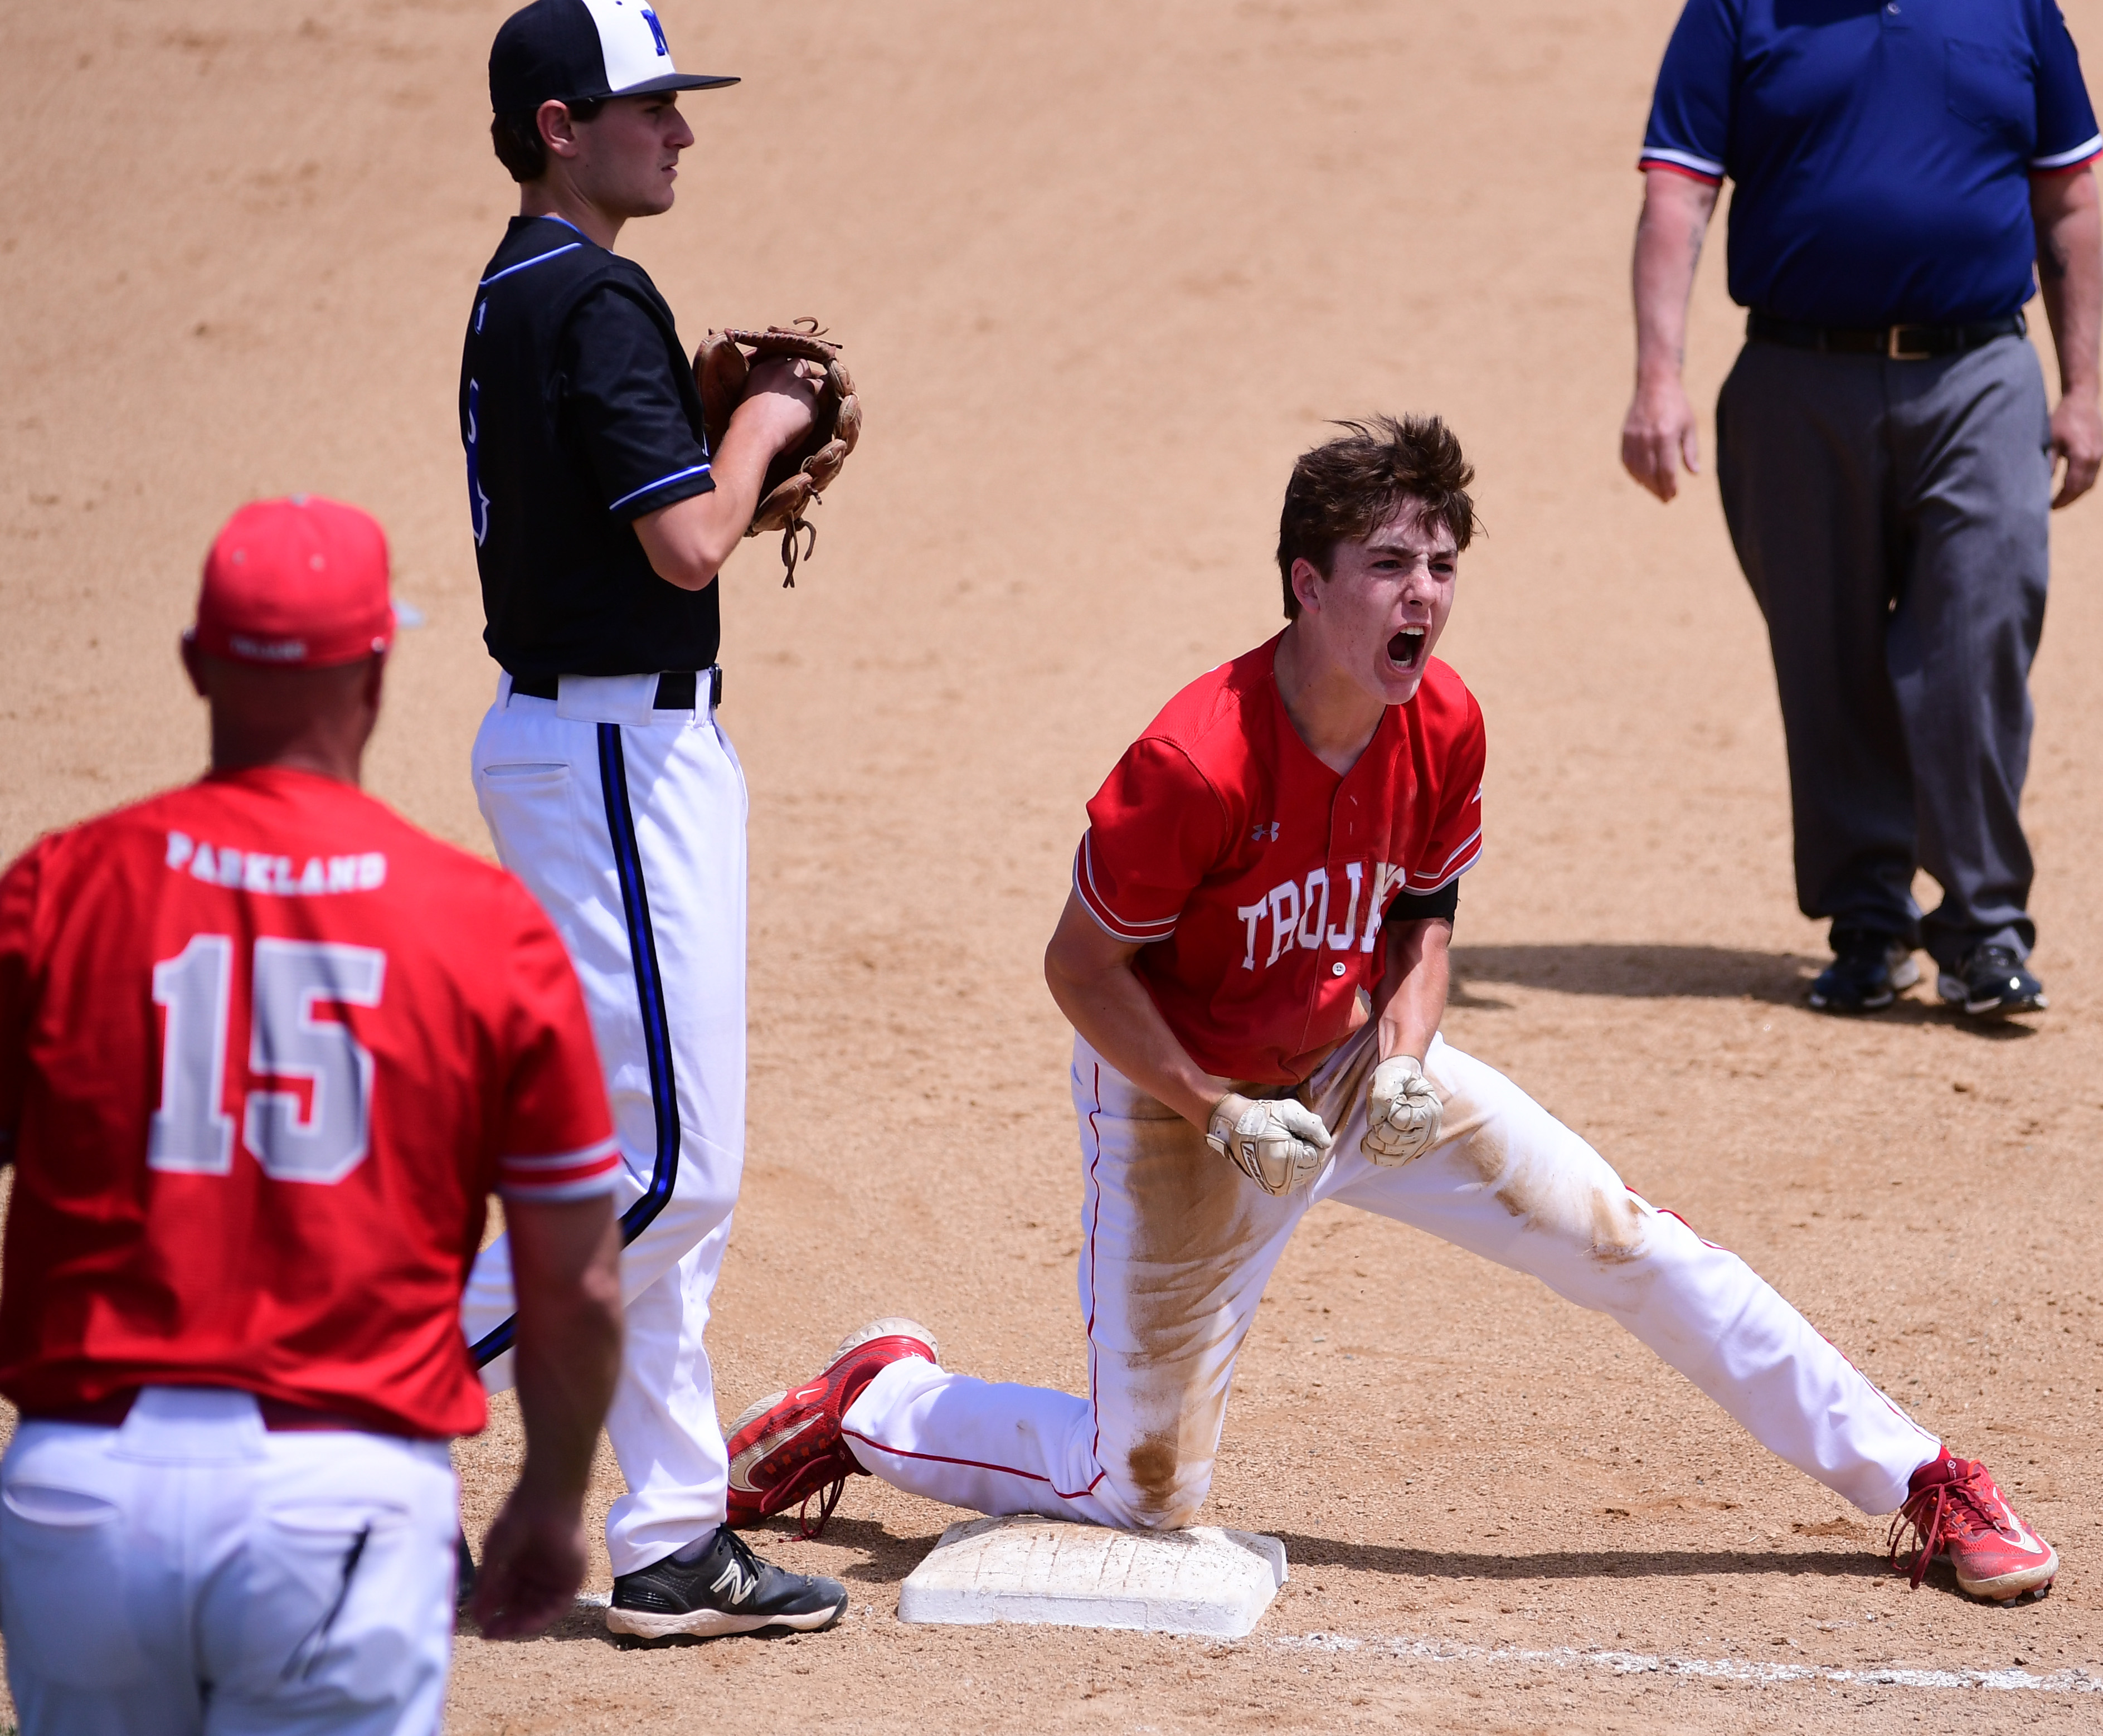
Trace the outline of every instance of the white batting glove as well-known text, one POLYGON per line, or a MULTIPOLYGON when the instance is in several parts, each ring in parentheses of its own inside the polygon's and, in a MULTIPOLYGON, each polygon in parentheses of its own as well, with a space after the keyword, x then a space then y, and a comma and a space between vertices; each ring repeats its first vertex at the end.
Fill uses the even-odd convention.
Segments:
POLYGON ((1404 1054, 1385 1059, 1376 1067, 1369 1087, 1367 1131, 1361 1143, 1361 1150, 1375 1165, 1398 1167, 1415 1160, 1438 1143, 1442 1121, 1442 1106, 1435 1090, 1416 1058, 1404 1054))
POLYGON ((1229 1092, 1213 1107, 1206 1135, 1208 1144, 1227 1157, 1268 1195, 1280 1196, 1311 1184, 1325 1167, 1334 1139, 1319 1117, 1295 1099, 1254 1099, 1229 1092))

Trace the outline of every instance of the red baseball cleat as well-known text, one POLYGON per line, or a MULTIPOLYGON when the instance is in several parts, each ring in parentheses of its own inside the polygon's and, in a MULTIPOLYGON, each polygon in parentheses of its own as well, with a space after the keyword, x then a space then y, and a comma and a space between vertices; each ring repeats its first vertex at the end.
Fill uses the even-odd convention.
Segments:
POLYGON ((1909 1570, 1910 1583, 1917 1587, 1932 1561, 1947 1556, 1962 1592, 1985 1600, 2006 1603, 2031 1592, 2041 1596, 2051 1587, 2059 1564, 2056 1552, 2015 1514, 1981 1462, 1954 1459, 1945 1447, 1937 1459, 1914 1472, 1909 1495, 1894 1520, 1890 1539, 1892 1563, 1897 1567, 1902 1530, 1910 1526, 1919 1546, 1909 1570))
POLYGON ((850 1476, 865 1474, 842 1436, 843 1415, 883 1368, 909 1356, 938 1363, 936 1342, 927 1329, 909 1319, 890 1316, 873 1322, 843 1341, 820 1375, 803 1386, 758 1401, 737 1418, 727 1435, 730 1459, 727 1523, 740 1528, 801 1503, 800 1536, 811 1538, 821 1532, 850 1476), (820 1501, 815 1522, 807 1515, 811 1499, 820 1501))

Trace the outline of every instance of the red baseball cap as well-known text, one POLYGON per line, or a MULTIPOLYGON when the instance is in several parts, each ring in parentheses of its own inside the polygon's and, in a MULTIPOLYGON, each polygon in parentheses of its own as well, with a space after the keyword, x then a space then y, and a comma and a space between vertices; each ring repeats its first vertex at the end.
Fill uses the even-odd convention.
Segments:
POLYGON ((192 639, 200 650, 216 657, 275 667, 318 668, 356 661, 389 649, 395 626, 388 587, 389 556, 384 532, 371 516, 353 506, 314 495, 300 495, 245 504, 223 526, 206 559, 192 639))

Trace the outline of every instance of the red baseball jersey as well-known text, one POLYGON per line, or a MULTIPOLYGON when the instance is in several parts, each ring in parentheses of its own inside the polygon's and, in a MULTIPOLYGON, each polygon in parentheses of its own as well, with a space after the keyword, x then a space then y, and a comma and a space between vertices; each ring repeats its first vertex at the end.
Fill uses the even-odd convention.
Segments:
POLYGON ((1074 870, 1079 897, 1112 936, 1140 946, 1133 966, 1172 1029, 1198 1064, 1217 1076, 1262 1084, 1296 1084, 1354 1027, 1358 991, 1376 985, 1385 963, 1381 935, 1385 908, 1397 895, 1438 892, 1475 862, 1480 849, 1484 732, 1480 708, 1451 668, 1434 658, 1413 699, 1388 709, 1357 763, 1340 777, 1305 746, 1288 716, 1274 673, 1274 639, 1185 687, 1126 753, 1092 802, 1074 870))
POLYGON ((64 1413, 142 1384, 219 1385, 349 1416, 387 1432, 438 1438, 479 1429, 487 1413, 457 1316, 492 1187, 518 1200, 578 1198, 611 1188, 619 1160, 593 1036, 568 957, 545 914, 514 878, 429 837, 358 789, 317 775, 274 767, 214 777, 41 840, 0 877, 0 1154, 15 1163, 0 1300, 0 1392, 29 1414, 64 1413))

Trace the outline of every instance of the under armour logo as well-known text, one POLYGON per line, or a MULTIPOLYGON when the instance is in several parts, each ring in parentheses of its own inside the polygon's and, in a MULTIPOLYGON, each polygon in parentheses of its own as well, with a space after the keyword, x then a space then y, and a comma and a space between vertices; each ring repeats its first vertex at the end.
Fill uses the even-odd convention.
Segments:
POLYGON ((1281 828, 1280 823, 1274 821, 1266 824, 1259 824, 1252 831, 1251 838, 1252 842, 1277 841, 1281 828))
POLYGON ((727 1563, 722 1572, 713 1583, 711 1590, 727 1593, 727 1601, 733 1605, 741 1605, 756 1592, 758 1581, 756 1574, 748 1573, 735 1559, 727 1563))

